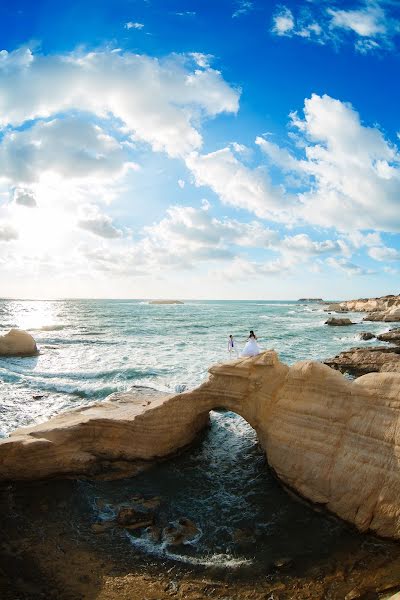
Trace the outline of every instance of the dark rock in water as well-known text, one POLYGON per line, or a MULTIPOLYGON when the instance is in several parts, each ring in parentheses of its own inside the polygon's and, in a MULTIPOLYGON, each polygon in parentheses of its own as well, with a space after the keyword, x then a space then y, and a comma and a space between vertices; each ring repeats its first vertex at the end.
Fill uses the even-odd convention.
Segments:
POLYGON ((400 328, 394 328, 396 329, 392 329, 385 333, 378 335, 377 338, 378 340, 393 343, 399 345, 400 345, 400 328))
POLYGON ((36 394, 31 397, 36 400, 41 399, 45 396, 41 394, 36 394))
POLYGON ((280 569, 284 569, 289 567, 293 564, 293 560, 291 558, 287 557, 282 557, 281 559, 275 560, 273 564, 275 568, 280 569))
POLYGON ((349 373, 357 376, 375 372, 400 372, 400 347, 395 347, 379 346, 377 347, 365 347, 361 348, 357 347, 341 353, 334 357, 324 361, 325 364, 344 373, 349 373))
MULTIPOLYGON (((369 332, 361 332, 359 335, 360 339, 366 341, 372 339, 376 337, 373 333, 369 332)), ((378 339, 380 339, 379 337, 378 335, 378 339)))
POLYGON ((353 322, 348 318, 339 318, 331 317, 324 323, 331 326, 346 326, 356 324, 353 322))
POLYGON ((161 532, 162 534, 161 528, 154 525, 147 527, 145 531, 146 537, 150 540, 155 543, 159 543, 161 539, 161 532))
POLYGON ((131 500, 135 505, 140 507, 140 509, 145 511, 149 510, 154 510, 160 507, 161 501, 161 497, 156 496, 149 498, 145 498, 139 494, 132 497, 131 500))
POLYGON ((154 516, 150 513, 144 513, 137 510, 133 508, 121 508, 118 513, 116 521, 120 526, 130 529, 137 529, 151 526, 154 520, 154 516))
POLYGON ((104 533, 105 532, 111 529, 116 525, 113 521, 104 521, 102 522, 98 522, 91 525, 91 529, 93 533, 98 534, 104 533))
POLYGON ((174 523, 164 528, 162 534, 163 539, 168 545, 175 546, 188 543, 192 541, 199 536, 201 532, 194 522, 185 517, 180 518, 174 523))

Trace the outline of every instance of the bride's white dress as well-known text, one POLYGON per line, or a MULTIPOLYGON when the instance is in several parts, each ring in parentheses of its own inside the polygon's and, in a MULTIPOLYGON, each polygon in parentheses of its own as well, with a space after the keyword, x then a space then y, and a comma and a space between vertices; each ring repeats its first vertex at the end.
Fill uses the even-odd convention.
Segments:
POLYGON ((254 356, 260 353, 260 349, 258 345, 256 340, 253 338, 249 338, 246 344, 241 353, 241 356, 254 356))

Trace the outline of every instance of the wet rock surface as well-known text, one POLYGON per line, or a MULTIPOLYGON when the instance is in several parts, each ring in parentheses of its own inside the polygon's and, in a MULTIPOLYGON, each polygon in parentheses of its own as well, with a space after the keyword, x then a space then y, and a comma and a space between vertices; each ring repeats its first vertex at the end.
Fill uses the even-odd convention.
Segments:
POLYGON ((400 345, 400 328, 394 328, 396 329, 392 329, 385 333, 378 335, 377 338, 378 340, 391 343, 398 345, 400 345))
MULTIPOLYGON (((375 338, 376 337, 375 334, 374 334, 370 332, 361 332, 359 335, 360 339, 364 341, 367 341, 375 338)), ((379 339, 381 339, 380 337, 379 339)))
POLYGON ((352 322, 349 318, 340 318, 330 317, 325 323, 326 325, 333 326, 346 326, 353 325, 356 323, 352 322))

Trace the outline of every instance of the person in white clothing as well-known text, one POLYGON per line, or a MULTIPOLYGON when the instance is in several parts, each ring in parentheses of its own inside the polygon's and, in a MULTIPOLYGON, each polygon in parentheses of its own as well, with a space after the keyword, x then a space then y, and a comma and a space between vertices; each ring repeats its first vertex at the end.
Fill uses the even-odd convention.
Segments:
POLYGON ((257 343, 257 338, 253 330, 251 330, 247 341, 246 344, 241 353, 241 356, 245 357, 246 356, 254 356, 259 354, 260 353, 260 349, 257 343))

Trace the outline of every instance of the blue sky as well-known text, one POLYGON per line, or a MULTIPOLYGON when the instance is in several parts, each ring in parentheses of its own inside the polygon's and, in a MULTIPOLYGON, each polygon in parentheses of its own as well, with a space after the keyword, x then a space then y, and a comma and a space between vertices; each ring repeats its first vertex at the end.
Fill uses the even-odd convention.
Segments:
POLYGON ((1 45, 0 68, 0 272, 4 297, 68 297, 294 298, 313 295, 334 298, 398 293, 400 255, 399 54, 400 42, 400 7, 392 0, 266 2, 226 0, 219 1, 106 0, 93 2, 4 2, 0 8, 1 45))

